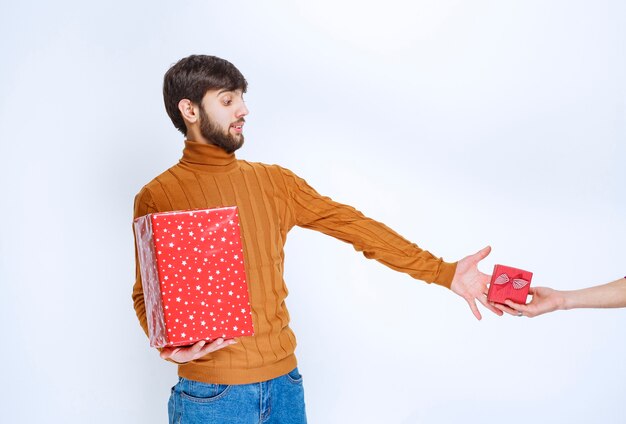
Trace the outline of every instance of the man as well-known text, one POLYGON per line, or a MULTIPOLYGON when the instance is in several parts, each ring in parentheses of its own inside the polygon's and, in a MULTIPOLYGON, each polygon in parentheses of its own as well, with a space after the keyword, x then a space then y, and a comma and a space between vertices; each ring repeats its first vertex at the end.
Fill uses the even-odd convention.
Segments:
MULTIPOLYGON (((200 341, 192 346, 162 349, 160 356, 178 364, 179 383, 173 388, 168 407, 171 422, 202 423, 301 423, 306 422, 302 384, 294 355, 296 340, 289 326, 289 316, 284 301, 288 293, 283 278, 283 248, 288 231, 295 225, 316 230, 352 244, 355 249, 393 269, 448 288, 464 298, 477 318, 482 318, 476 306, 476 299, 499 316, 503 313, 485 301, 489 276, 478 271, 477 264, 491 251, 488 247, 455 263, 447 263, 406 240, 384 225, 366 217, 352 207, 335 202, 319 194, 302 179, 283 167, 238 160, 233 153, 244 143, 243 127, 248 110, 242 97, 248 87, 245 78, 231 63, 216 57, 194 55, 181 60, 169 69, 164 78, 164 99, 167 112, 174 124, 186 137, 183 155, 179 163, 149 182, 135 197, 134 217, 154 212, 233 206, 238 206, 255 336, 232 340, 200 341)), ((143 329, 147 333, 145 309, 139 269, 137 269, 133 295, 135 309, 143 329)))

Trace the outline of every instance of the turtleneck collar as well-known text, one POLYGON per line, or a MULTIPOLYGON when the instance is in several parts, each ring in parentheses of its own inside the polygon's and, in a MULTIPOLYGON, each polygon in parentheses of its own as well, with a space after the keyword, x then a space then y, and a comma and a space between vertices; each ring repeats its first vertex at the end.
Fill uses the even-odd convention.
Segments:
POLYGON ((197 142, 189 140, 185 140, 185 146, 183 150, 183 155, 180 160, 180 164, 200 171, 213 172, 227 172, 237 168, 239 165, 234 153, 228 153, 220 147, 214 145, 197 142))

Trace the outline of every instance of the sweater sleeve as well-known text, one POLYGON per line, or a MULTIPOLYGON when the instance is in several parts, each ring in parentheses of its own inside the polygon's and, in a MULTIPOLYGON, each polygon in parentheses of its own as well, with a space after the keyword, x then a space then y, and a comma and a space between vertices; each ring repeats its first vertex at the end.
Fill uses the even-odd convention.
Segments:
POLYGON ((355 250, 362 252, 366 258, 374 259, 394 270, 408 274, 413 278, 440 285, 449 288, 456 269, 456 263, 448 263, 410 242, 385 225, 365 216, 361 212, 350 206, 336 202, 318 193, 303 180, 292 172, 284 169, 285 179, 290 198, 296 225, 321 232, 353 245, 355 250))
MULTIPOLYGON (((132 296, 134 308, 138 319, 141 326, 147 337, 148 335, 148 328, 142 283, 136 241, 135 244, 135 282, 133 288, 132 296)), ((135 196, 134 207, 134 219, 156 211, 150 192, 145 187, 135 196)), ((133 235, 134 233, 134 224, 133 226, 133 235)))

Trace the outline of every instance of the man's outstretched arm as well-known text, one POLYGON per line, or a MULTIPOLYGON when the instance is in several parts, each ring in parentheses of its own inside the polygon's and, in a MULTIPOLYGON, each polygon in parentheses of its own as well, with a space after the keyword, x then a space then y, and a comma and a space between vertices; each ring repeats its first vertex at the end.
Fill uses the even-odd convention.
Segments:
POLYGON ((491 277, 478 271, 478 263, 490 253, 489 247, 462 259, 457 263, 448 263, 410 242, 385 225, 365 216, 353 207, 339 203, 319 194, 302 179, 289 170, 281 169, 283 179, 290 196, 290 205, 295 225, 315 230, 351 244, 358 251, 362 252, 367 258, 376 260, 397 271, 406 273, 417 279, 430 283, 435 283, 448 288, 466 300, 476 318, 481 320, 481 315, 476 305, 476 299, 490 310, 498 315, 503 313, 486 301, 487 285, 491 277))

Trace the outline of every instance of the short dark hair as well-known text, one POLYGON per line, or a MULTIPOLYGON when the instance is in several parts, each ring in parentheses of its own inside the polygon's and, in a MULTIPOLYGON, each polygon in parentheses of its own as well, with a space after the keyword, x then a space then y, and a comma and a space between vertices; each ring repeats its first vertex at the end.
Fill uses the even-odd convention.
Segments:
POLYGON ((169 69, 164 76, 163 93, 166 110, 175 127, 186 136, 187 129, 177 104, 183 99, 188 99, 192 102, 199 105, 207 91, 217 89, 235 90, 239 89, 246 93, 247 87, 247 82, 241 72, 231 63, 226 60, 214 56, 202 55, 191 55, 180 60, 169 69))

